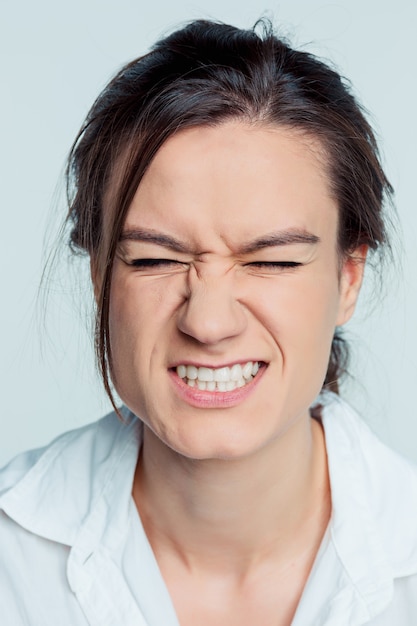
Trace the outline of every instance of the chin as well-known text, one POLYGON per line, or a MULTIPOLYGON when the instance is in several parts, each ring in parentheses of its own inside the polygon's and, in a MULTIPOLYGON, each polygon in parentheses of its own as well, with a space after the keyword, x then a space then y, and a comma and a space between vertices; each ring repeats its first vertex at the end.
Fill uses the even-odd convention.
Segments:
MULTIPOLYGON (((205 425, 201 430, 191 426, 173 434, 164 437, 156 435, 163 444, 183 457, 194 460, 215 460, 232 461, 242 459, 250 456, 266 446, 273 437, 266 437, 259 432, 254 432, 253 428, 248 429, 242 428, 242 424, 232 426, 218 423, 218 424, 205 425)), ((212 421, 220 419, 212 417, 212 421)))

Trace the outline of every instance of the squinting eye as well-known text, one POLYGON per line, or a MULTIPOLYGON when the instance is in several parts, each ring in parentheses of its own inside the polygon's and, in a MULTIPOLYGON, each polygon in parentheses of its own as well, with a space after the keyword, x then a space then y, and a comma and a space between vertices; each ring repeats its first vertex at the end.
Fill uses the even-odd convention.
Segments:
POLYGON ((129 263, 133 267, 139 270, 165 270, 176 269, 186 266, 183 262, 172 259, 154 258, 144 258, 142 259, 135 259, 129 263))
POLYGON ((298 267, 302 265, 302 263, 296 262, 285 261, 277 262, 257 261, 259 262, 252 262, 246 265, 250 266, 269 269, 289 269, 298 267))
POLYGON ((179 263, 178 261, 167 259, 146 258, 144 259, 136 259, 131 262, 131 265, 135 267, 154 267, 167 265, 179 263))

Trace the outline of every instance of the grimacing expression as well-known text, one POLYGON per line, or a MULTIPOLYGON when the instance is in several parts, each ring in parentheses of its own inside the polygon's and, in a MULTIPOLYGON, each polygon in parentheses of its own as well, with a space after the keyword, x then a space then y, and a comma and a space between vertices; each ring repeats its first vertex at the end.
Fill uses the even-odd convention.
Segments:
MULTIPOLYGON (((168 447, 190 458, 236 458, 248 455, 279 439, 294 424, 309 417, 308 409, 320 390, 325 376, 335 327, 346 322, 354 310, 364 267, 349 257, 341 261, 337 249, 338 210, 327 179, 320 143, 293 130, 229 120, 217 126, 181 130, 162 145, 145 174, 128 212, 114 263, 110 307, 110 335, 113 360, 113 381, 122 400, 168 447)), ((364 249, 357 252, 364 259, 364 249)))

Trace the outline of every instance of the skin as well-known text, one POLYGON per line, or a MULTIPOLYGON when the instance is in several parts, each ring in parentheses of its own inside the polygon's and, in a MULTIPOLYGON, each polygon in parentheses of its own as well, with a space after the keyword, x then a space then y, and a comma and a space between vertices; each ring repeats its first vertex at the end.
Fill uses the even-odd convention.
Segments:
POLYGON ((292 130, 229 121, 218 126, 183 130, 163 144, 146 173, 129 210, 114 265, 110 309, 110 332, 114 363, 113 379, 120 397, 144 422, 144 440, 133 487, 133 495, 181 624, 290 624, 329 519, 331 507, 324 438, 320 423, 310 418, 309 408, 322 387, 335 327, 344 324, 352 315, 360 287, 366 250, 362 248, 352 257, 340 260, 337 250, 338 211, 327 180, 321 144, 292 130), (252 360, 265 364, 243 396, 218 399, 217 393, 189 397, 179 385, 173 368, 180 363, 217 367, 252 360))

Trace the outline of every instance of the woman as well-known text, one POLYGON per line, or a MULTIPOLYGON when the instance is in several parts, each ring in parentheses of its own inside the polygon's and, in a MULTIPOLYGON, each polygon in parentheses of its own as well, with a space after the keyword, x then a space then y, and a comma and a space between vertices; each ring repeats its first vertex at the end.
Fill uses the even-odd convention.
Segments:
POLYGON ((415 467, 383 447, 337 394, 346 352, 338 330, 354 312, 367 256, 387 244, 382 208, 391 188, 381 168, 373 133, 354 99, 336 72, 310 55, 290 49, 266 28, 263 34, 198 20, 157 43, 150 53, 122 69, 95 102, 71 152, 68 168, 72 249, 88 253, 97 307, 96 344, 103 382, 116 411, 95 424, 62 436, 46 449, 19 456, 0 474, 2 611, 6 624, 137 625, 371 625, 414 624, 417 613, 417 477, 415 467), (114 388, 125 405, 117 409, 114 388))

